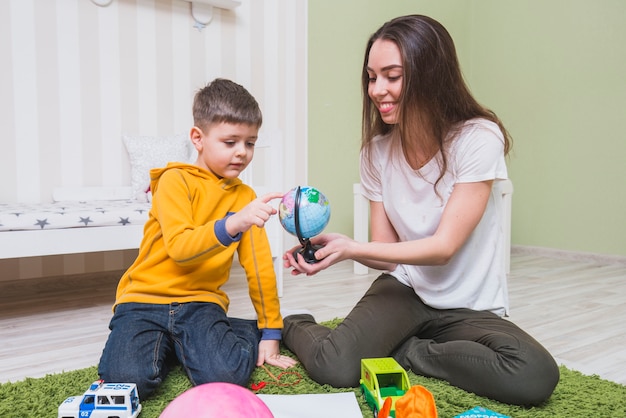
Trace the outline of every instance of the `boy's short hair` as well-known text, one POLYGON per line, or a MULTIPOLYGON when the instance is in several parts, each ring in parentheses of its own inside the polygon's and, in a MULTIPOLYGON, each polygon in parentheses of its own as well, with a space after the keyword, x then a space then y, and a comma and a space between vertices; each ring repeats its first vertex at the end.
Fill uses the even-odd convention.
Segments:
POLYGON ((245 124, 260 127, 262 123, 262 114, 256 99, 242 86, 230 80, 217 78, 196 93, 193 104, 193 111, 194 125, 203 129, 211 124, 224 122, 238 124, 245 124))

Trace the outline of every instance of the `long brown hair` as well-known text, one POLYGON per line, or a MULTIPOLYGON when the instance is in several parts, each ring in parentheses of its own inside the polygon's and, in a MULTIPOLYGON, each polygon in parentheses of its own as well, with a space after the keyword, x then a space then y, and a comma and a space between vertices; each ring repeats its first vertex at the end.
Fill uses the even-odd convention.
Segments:
POLYGON ((425 149, 436 145, 441 152, 439 181, 447 170, 448 160, 445 150, 445 141, 454 139, 463 122, 475 118, 483 118, 498 124, 504 136, 504 154, 508 154, 511 144, 511 137, 495 113, 479 104, 472 95, 463 78, 452 38, 448 32, 440 23, 429 17, 420 15, 409 15, 396 18, 386 23, 371 36, 366 47, 362 75, 363 108, 362 123, 362 149, 367 148, 375 136, 390 133, 404 145, 409 138, 425 149), (367 69, 370 51, 374 42, 379 39, 392 41, 399 47, 403 69, 402 85, 397 123, 393 125, 386 124, 368 94, 369 76, 367 69))

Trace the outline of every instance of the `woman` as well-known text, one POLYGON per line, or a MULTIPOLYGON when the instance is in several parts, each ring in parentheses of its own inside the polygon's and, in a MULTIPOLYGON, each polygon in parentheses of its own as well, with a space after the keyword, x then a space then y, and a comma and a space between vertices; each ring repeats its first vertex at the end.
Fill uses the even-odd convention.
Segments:
POLYGON ((316 381, 340 387, 358 386, 360 358, 393 356, 402 366, 418 374, 443 379, 460 388, 507 403, 525 405, 538 404, 549 398, 559 379, 558 368, 551 355, 535 340, 512 323, 502 318, 509 309, 500 224, 501 199, 494 190, 494 183, 507 178, 505 159, 510 147, 509 135, 496 115, 479 104, 472 96, 462 77, 453 41, 443 25, 426 16, 413 15, 396 18, 386 23, 369 39, 366 49, 362 77, 364 103, 361 160, 361 184, 370 203, 371 242, 360 243, 340 234, 322 234, 311 241, 324 246, 314 254, 319 262, 310 264, 286 251, 285 266, 293 268, 292 274, 313 274, 342 260, 353 259, 372 268, 384 271, 341 324, 334 330, 321 326, 308 313, 285 317, 284 340, 316 381))

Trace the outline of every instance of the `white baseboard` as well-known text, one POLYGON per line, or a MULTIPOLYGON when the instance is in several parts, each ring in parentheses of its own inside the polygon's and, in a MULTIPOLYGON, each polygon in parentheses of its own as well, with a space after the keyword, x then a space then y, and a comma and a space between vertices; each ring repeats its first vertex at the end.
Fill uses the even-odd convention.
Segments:
POLYGON ((567 260, 578 261, 591 262, 603 264, 615 264, 626 265, 626 256, 602 254, 585 252, 580 252, 541 247, 517 245, 512 245, 511 250, 511 255, 534 255, 567 260))

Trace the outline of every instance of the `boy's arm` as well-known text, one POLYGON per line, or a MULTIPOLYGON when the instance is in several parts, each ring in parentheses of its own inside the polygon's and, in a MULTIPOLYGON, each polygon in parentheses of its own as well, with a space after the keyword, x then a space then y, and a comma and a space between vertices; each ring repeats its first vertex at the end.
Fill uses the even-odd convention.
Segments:
POLYGON ((246 272, 250 296, 258 316, 258 326, 262 333, 262 337, 259 346, 257 366, 261 366, 265 363, 282 368, 287 368, 295 365, 297 361, 287 356, 280 355, 280 343, 283 324, 276 285, 276 278, 273 266, 271 251, 265 230, 262 228, 252 227, 248 232, 243 234, 239 249, 239 259, 246 272))
POLYGON ((242 235, 238 248, 238 255, 239 261, 246 273, 250 298, 257 314, 258 326, 264 333, 264 339, 280 339, 280 332, 283 327, 277 288, 276 279, 269 242, 264 228, 253 227, 242 235), (266 335, 269 333, 276 333, 273 335, 266 335))

